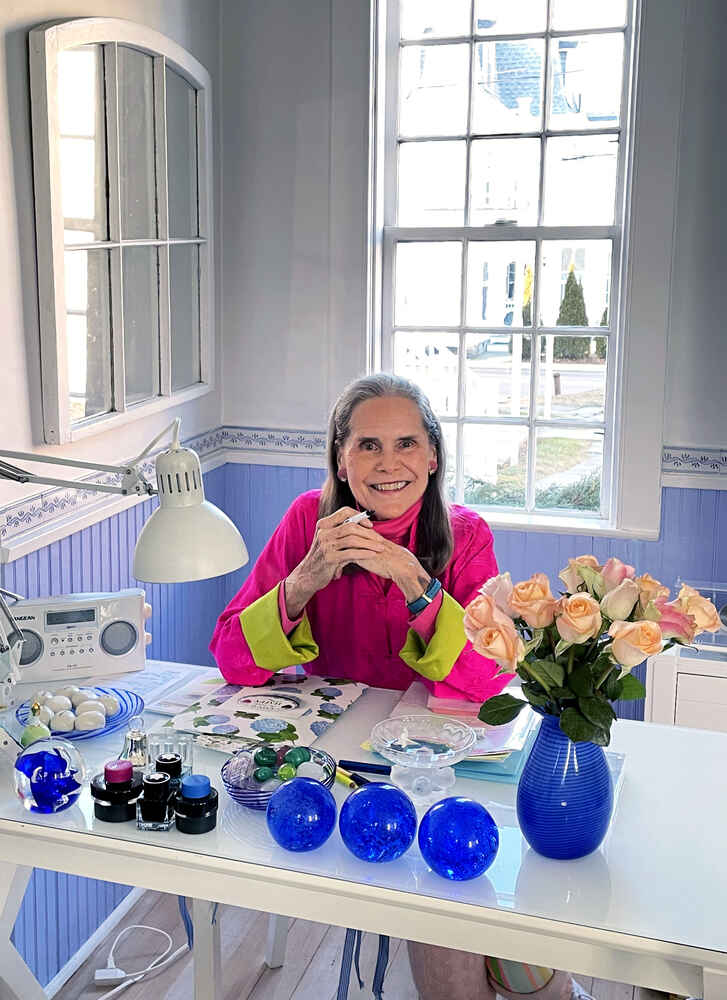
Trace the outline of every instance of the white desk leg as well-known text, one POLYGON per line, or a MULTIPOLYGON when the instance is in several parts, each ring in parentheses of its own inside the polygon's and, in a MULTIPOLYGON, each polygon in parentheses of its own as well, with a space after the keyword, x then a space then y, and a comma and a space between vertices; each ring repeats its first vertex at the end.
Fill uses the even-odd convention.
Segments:
POLYGON ((723 1000, 727 995, 727 972, 705 968, 703 970, 703 995, 702 1000, 723 1000))
POLYGON ((290 922, 290 918, 280 915, 270 913, 268 923, 268 931, 265 955, 265 962, 270 969, 281 968, 284 963, 287 938, 290 922))
POLYGON ((21 906, 26 888, 32 874, 32 868, 0 862, 0 996, 5 1000, 47 1000, 46 994, 29 968, 13 945, 10 939, 18 912, 21 906))
POLYGON ((219 908, 214 924, 212 919, 216 903, 194 898, 192 902, 192 918, 194 934, 193 959, 194 973, 194 1000, 222 1000, 222 972, 219 917, 220 913, 219 908))

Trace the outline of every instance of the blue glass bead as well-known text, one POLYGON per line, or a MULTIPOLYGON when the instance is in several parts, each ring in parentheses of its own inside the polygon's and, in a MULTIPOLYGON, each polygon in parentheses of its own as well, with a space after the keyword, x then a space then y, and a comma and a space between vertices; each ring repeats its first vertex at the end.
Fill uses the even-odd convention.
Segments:
POLYGON ((433 805, 422 819, 417 837, 422 855, 433 870, 443 877, 458 881, 473 879, 484 873, 493 862, 499 848, 499 834, 496 824, 489 812, 479 802, 463 797, 449 797, 433 805))
POLYGON ((335 826, 336 818, 336 804, 333 795, 323 784, 311 778, 297 777, 284 783, 273 793, 267 806, 266 817, 269 830, 275 841, 286 850, 300 852, 312 850, 322 845, 330 836, 335 826))
POLYGON ((369 862, 384 862, 393 860, 404 854, 413 841, 416 833, 417 819, 414 805, 405 793, 393 785, 381 782, 372 782, 353 792, 346 800, 340 812, 339 827, 342 838, 346 846, 356 857, 369 862))

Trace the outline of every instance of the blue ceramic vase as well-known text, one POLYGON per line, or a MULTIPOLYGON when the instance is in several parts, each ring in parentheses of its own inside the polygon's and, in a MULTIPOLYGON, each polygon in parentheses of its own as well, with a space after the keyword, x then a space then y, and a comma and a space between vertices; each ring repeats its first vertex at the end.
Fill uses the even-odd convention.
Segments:
POLYGON ((545 857, 564 860, 584 857, 598 848, 607 833, 613 806, 613 787, 609 767, 602 748, 590 742, 572 743, 559 727, 559 716, 544 715, 535 741, 520 778, 517 793, 517 816, 523 835, 532 848, 545 857))

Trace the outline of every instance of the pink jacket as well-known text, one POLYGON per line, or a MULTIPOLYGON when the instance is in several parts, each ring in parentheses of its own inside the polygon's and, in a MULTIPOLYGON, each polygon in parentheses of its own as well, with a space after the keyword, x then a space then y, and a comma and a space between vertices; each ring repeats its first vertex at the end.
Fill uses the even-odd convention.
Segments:
MULTIPOLYGON (((447 600, 448 617, 439 610, 433 636, 427 647, 428 661, 440 660, 435 675, 445 679, 431 680, 417 670, 416 656, 412 658, 411 647, 425 642, 410 630, 410 616, 402 593, 396 586, 365 570, 335 580, 312 597, 305 610, 319 655, 304 666, 308 674, 343 677, 371 685, 404 690, 414 680, 422 680, 437 697, 482 701, 501 691, 512 678, 512 673, 495 677, 498 667, 475 652, 465 638, 455 604, 447 600), (414 666, 406 665, 400 653, 414 666)), ((270 679, 271 668, 258 667, 241 628, 240 613, 272 590, 301 562, 312 542, 318 517, 319 489, 298 496, 265 547, 246 582, 221 615, 209 646, 225 678, 232 683, 258 685, 270 679)), ((491 531, 479 515, 465 507, 452 504, 450 512, 455 552, 439 577, 444 591, 462 607, 473 599, 482 583, 498 572, 491 531)), ((278 611, 269 628, 283 630, 278 611)))

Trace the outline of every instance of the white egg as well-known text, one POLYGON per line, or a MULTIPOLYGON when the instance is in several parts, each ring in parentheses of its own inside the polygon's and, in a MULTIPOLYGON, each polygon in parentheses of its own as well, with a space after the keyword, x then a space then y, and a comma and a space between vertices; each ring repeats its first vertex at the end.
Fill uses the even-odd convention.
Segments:
POLYGON ((46 705, 42 705, 38 714, 38 719, 44 724, 52 728, 51 723, 54 717, 53 711, 49 709, 46 705))
POLYGON ((110 717, 117 714, 120 709, 120 704, 117 698, 112 695, 101 695, 99 698, 100 702, 104 705, 106 712, 106 716, 110 717))
POLYGON ((52 730, 55 732, 59 731, 64 732, 69 732, 74 729, 76 720, 74 713, 69 710, 63 710, 54 715, 52 721, 52 730))
POLYGON ((53 694, 63 696, 72 701, 73 695, 80 690, 78 687, 79 686, 71 685, 57 689, 53 694))
POLYGON ((56 713, 71 709, 71 701, 67 697, 60 695, 55 695, 45 701, 45 706, 53 712, 56 713))
POLYGON ((45 704, 46 701, 53 696, 53 693, 47 690, 39 690, 34 694, 30 700, 31 704, 35 702, 41 705, 45 704))
POLYGON ((95 699, 82 702, 75 707, 76 716, 89 712, 96 712, 105 716, 106 710, 104 705, 101 700, 95 699))
POLYGON ((81 731, 87 731, 101 729, 105 727, 105 718, 101 713, 88 711, 81 714, 76 717, 75 724, 75 729, 81 731))
POLYGON ((94 689, 88 688, 80 688, 71 696, 71 700, 74 706, 75 706, 85 701, 95 699, 97 695, 94 689))

